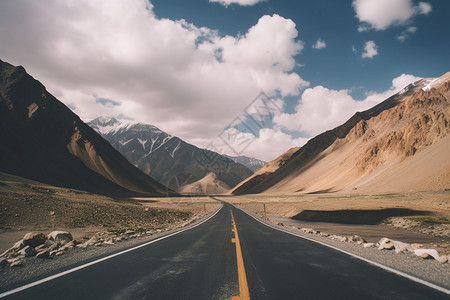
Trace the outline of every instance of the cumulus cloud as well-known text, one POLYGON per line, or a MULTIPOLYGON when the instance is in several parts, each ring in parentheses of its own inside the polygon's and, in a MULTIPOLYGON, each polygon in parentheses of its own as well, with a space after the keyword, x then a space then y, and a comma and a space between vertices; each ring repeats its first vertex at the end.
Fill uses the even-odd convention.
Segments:
POLYGON ((373 92, 369 93, 364 100, 356 100, 350 94, 351 90, 334 90, 321 86, 306 89, 303 93, 296 108, 296 112, 293 114, 284 113, 274 117, 275 123, 282 128, 293 131, 301 131, 312 137, 342 124, 358 111, 363 111, 368 109, 383 101, 399 91, 409 84, 421 78, 411 75, 403 74, 392 80, 392 86, 387 90, 381 93, 373 92))
POLYGON ((315 49, 322 49, 326 48, 326 42, 319 38, 316 42, 312 47, 315 49))
POLYGON ((244 6, 251 6, 256 4, 260 2, 264 2, 266 0, 211 0, 208 2, 216 2, 221 4, 225 6, 228 6, 232 4, 236 4, 244 6))
POLYGON ((142 0, 120 0, 102 1, 80 0, 75 2, 67 0, 46 0, 40 1, 0 1, 0 41, 0 51, 2 59, 16 65, 24 65, 28 72, 38 79, 53 93, 86 121, 101 115, 121 116, 156 125, 162 129, 187 140, 199 139, 208 140, 214 137, 262 91, 271 96, 298 95, 309 83, 292 71, 295 66, 295 56, 302 52, 303 46, 294 22, 278 15, 264 16, 242 36, 221 36, 219 32, 203 27, 198 27, 183 20, 160 19, 154 15, 152 4, 142 0))
POLYGON ((412 0, 354 0, 353 4, 356 14, 356 16, 362 24, 358 28, 359 31, 365 31, 370 29, 381 30, 385 30, 391 26, 404 25, 409 23, 416 15, 423 14, 425 15, 430 13, 432 9, 431 3, 425 2, 421 2, 415 6, 412 0))
POLYGON ((370 40, 365 43, 364 50, 362 54, 362 58, 370 58, 370 59, 378 55, 378 47, 375 43, 374 41, 370 40))

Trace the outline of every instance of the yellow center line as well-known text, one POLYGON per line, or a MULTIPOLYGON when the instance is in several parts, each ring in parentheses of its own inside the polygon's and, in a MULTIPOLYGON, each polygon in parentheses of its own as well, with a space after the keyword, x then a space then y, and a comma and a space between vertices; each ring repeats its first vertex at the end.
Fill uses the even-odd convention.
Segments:
POLYGON ((239 282, 240 296, 238 296, 232 297, 232 300, 250 300, 250 297, 248 287, 244 264, 238 233, 236 226, 236 225, 232 211, 230 210, 232 221, 232 226, 233 226, 232 230, 235 234, 235 238, 232 239, 232 242, 236 244, 236 250, 237 262, 239 282))

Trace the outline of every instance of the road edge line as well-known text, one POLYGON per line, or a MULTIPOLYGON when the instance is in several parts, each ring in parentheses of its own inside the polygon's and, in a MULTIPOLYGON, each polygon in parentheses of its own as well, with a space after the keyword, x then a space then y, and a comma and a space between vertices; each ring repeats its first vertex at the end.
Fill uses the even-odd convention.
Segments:
POLYGON ((66 275, 88 267, 121 255, 138 249, 149 245, 178 234, 192 229, 206 222, 212 218, 220 211, 223 209, 224 205, 223 204, 221 208, 220 208, 206 219, 192 226, 185 228, 179 230, 169 234, 133 247, 119 252, 99 259, 93 261, 82 265, 59 273, 39 280, 8 291, 4 292, 0 294, 0 299, 5 297, 22 291, 41 284, 52 280, 66 275))
POLYGON ((439 291, 444 293, 450 295, 450 290, 445 288, 429 282, 414 276, 392 268, 385 265, 381 264, 347 251, 331 245, 306 237, 297 234, 264 222, 258 219, 254 216, 247 212, 237 207, 230 203, 228 203, 237 209, 243 212, 257 221, 266 226, 273 229, 304 239, 314 242, 333 249, 358 259, 385 270, 408 279, 439 291))

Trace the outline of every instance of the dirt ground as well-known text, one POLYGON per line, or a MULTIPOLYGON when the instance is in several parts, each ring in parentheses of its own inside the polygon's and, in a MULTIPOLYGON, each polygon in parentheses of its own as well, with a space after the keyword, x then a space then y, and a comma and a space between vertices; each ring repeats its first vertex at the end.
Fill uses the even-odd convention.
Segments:
POLYGON ((37 231, 47 234, 54 230, 63 230, 71 232, 74 238, 79 241, 87 240, 94 234, 101 231, 116 230, 152 230, 174 228, 210 212, 221 206, 218 202, 208 197, 195 198, 187 197, 147 198, 120 198, 108 197, 75 190, 50 186, 22 178, 0 173, 0 253, 7 249, 24 236, 26 232, 37 231))
POLYGON ((441 192, 426 192, 379 194, 355 194, 347 195, 331 194, 269 195, 220 196, 219 199, 229 202, 240 208, 248 211, 259 217, 266 217, 277 223, 283 223, 290 226, 311 228, 332 234, 343 235, 349 235, 358 234, 367 240, 375 242, 384 237, 412 243, 416 242, 421 243, 428 247, 437 249, 450 255, 450 190, 441 192))

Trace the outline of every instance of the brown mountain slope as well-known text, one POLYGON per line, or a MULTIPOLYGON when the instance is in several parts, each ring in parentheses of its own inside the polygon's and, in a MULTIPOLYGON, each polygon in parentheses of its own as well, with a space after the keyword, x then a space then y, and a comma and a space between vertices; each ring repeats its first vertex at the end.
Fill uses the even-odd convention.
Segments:
POLYGON ((215 173, 211 172, 201 179, 189 184, 182 187, 180 191, 181 194, 196 195, 203 195, 222 194, 230 190, 230 186, 224 182, 218 179, 215 173))
POLYGON ((68 108, 49 93, 42 84, 26 73, 24 67, 15 67, 0 60, 0 171, 20 176, 56 186, 74 188, 99 193, 125 193, 130 191, 142 193, 162 193, 166 191, 165 187, 155 181, 130 164, 126 159, 68 108))
POLYGON ((438 79, 424 79, 409 87, 369 110, 356 114, 344 124, 334 129, 321 134, 312 139, 305 145, 291 155, 287 154, 286 162, 278 168, 270 172, 258 172, 235 188, 231 193, 236 194, 265 192, 270 193, 309 193, 342 191, 377 192, 420 190, 437 190, 450 187, 450 139, 447 135, 450 131, 450 72, 438 79))

